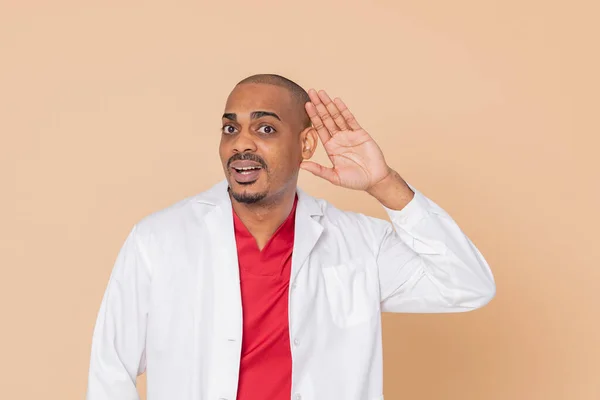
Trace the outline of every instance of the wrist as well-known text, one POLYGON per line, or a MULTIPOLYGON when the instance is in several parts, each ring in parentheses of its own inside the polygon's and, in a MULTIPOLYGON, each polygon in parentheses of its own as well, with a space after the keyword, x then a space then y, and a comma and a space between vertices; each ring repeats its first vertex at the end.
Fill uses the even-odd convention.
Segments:
POLYGON ((390 168, 389 169, 389 174, 374 185, 367 189, 368 193, 375 198, 386 207, 395 210, 400 210, 406 206, 414 197, 414 193, 408 185, 397 172, 390 168))
POLYGON ((385 192, 387 187, 388 189, 391 185, 395 183, 399 177, 399 174, 389 167, 387 167, 387 175, 378 181, 374 184, 368 187, 365 191, 372 196, 376 198, 385 192))

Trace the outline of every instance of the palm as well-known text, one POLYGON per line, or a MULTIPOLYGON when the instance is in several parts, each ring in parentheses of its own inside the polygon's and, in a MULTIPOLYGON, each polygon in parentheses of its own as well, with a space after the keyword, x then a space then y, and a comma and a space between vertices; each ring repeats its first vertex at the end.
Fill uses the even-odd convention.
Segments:
POLYGON ((303 168, 335 184, 346 188, 363 190, 367 189, 387 176, 389 169, 380 148, 366 131, 361 128, 343 102, 338 99, 331 101, 325 92, 317 93, 313 89, 309 93, 312 102, 307 104, 306 109, 332 164, 331 169, 310 161, 303 162, 303 168))

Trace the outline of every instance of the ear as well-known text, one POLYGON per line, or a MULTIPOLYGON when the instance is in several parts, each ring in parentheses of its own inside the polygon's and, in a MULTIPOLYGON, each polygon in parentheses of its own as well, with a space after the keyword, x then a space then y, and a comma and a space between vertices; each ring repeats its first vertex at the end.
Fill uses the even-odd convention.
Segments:
POLYGON ((318 141, 318 137, 315 130, 312 126, 305 129, 301 132, 300 137, 302 149, 302 156, 303 160, 307 160, 312 157, 316 149, 318 141))

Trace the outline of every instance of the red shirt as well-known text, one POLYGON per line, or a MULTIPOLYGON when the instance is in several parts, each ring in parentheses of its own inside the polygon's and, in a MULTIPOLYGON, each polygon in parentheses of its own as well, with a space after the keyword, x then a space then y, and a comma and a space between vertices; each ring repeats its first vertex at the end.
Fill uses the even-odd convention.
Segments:
POLYGON ((288 312, 288 296, 292 253, 294 240, 295 212, 298 199, 296 197, 292 211, 261 251, 254 239, 234 211, 234 225, 238 256, 241 285, 241 293, 243 313, 243 329, 242 350, 239 377, 238 400, 289 400, 291 396, 291 380, 292 362, 289 335, 288 312))

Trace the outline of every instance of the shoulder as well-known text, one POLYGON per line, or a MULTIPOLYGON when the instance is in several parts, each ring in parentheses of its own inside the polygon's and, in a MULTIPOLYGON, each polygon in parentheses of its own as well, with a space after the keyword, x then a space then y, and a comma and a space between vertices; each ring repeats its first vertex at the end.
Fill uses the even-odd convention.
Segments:
POLYGON ((315 197, 311 197, 313 201, 317 204, 321 214, 320 221, 326 231, 339 234, 340 237, 348 238, 348 240, 352 240, 360 238, 376 245, 388 232, 392 227, 389 221, 352 210, 343 209, 335 205, 326 199, 315 197))
POLYGON ((146 238, 180 233, 192 227, 200 224, 203 218, 223 197, 222 192, 226 189, 221 182, 203 191, 180 200, 168 206, 147 215, 136 222, 133 228, 139 237, 146 238))

